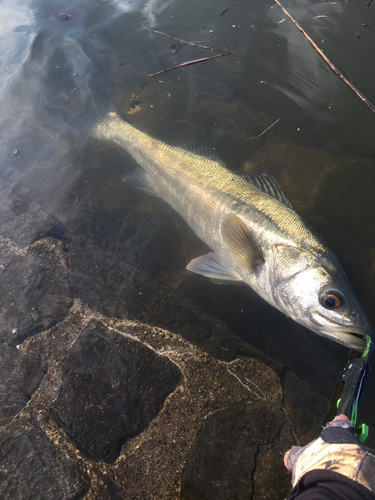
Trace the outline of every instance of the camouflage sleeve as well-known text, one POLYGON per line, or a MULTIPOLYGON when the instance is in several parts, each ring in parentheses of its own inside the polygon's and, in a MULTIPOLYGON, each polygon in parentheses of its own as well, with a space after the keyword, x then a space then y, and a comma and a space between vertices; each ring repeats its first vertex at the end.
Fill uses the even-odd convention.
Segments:
POLYGON ((293 488, 307 472, 317 469, 336 472, 360 484, 375 494, 375 456, 374 451, 364 447, 355 436, 352 425, 346 420, 337 418, 325 427, 321 433, 320 437, 305 447, 293 447, 287 458, 287 468, 292 474, 293 488))

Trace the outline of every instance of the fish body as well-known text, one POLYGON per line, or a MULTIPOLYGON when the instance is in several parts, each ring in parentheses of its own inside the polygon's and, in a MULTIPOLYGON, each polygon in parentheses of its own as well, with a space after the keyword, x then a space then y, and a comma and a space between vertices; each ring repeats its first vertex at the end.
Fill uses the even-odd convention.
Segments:
POLYGON ((162 198, 182 216, 198 237, 210 247, 212 252, 191 261, 187 268, 221 283, 244 282, 250 286, 265 300, 288 316, 311 330, 357 350, 365 349, 367 336, 372 336, 371 326, 352 289, 338 260, 322 238, 295 211, 274 179, 264 174, 253 181, 249 181, 225 168, 220 162, 182 148, 170 146, 140 131, 122 118, 109 98, 104 98, 97 105, 97 118, 91 128, 91 134, 98 138, 109 140, 124 148, 137 162, 140 167, 124 181, 162 198))

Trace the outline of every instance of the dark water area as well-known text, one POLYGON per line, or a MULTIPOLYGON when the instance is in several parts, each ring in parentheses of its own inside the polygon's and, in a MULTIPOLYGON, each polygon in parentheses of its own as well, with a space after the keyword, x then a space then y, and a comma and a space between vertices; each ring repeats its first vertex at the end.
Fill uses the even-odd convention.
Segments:
MULTIPOLYGON (((219 286, 184 269, 191 259, 208 251, 186 224, 165 202, 125 186, 121 179, 136 168, 135 162, 118 146, 85 137, 88 87, 94 82, 111 95, 126 118, 143 131, 173 146, 196 140, 206 140, 234 173, 265 168, 277 178, 293 205, 327 241, 341 261, 351 283, 373 324, 375 320, 375 115, 328 66, 304 36, 272 0, 198 2, 194 1, 151 1, 146 5, 145 26, 173 36, 223 50, 233 36, 245 28, 230 44, 232 55, 164 73, 152 79, 139 95, 140 104, 132 109, 132 96, 139 91, 148 74, 191 60, 210 56, 216 53, 183 44, 178 54, 167 48, 174 40, 145 30, 141 23, 145 5, 137 0, 85 2, 65 1, 53 7, 72 16, 70 21, 60 21, 53 13, 50 3, 42 0, 34 3, 2 1, 0 40, 2 56, 0 78, 0 177, 11 184, 13 193, 39 206, 60 220, 70 231, 91 240, 125 263, 140 269, 195 301, 210 314, 224 321, 241 339, 281 362, 288 371, 294 371, 319 394, 330 399, 349 350, 307 330, 272 308, 247 287, 219 286), (281 120, 258 139, 253 139, 277 120, 281 120)), ((365 0, 332 3, 288 0, 283 5, 350 82, 374 104, 375 100, 375 4, 367 9, 365 0)), ((375 429, 375 374, 368 384, 361 418, 375 429)))

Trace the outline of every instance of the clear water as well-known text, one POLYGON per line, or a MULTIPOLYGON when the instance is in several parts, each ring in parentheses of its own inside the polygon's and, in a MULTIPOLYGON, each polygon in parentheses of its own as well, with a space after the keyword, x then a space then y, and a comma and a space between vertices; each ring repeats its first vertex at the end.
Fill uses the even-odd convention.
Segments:
MULTIPOLYGON (((329 398, 347 354, 347 349, 314 334, 285 318, 245 287, 218 286, 185 271, 186 263, 205 249, 178 215, 163 202, 129 190, 120 180, 135 167, 134 161, 115 146, 97 141, 86 141, 72 132, 71 122, 85 107, 84 89, 92 80, 109 93, 136 127, 168 143, 179 145, 198 138, 209 141, 232 171, 264 167, 274 174, 284 188, 295 208, 321 233, 339 257, 354 288, 371 319, 375 320, 375 193, 375 114, 338 78, 276 4, 272 0, 152 1, 146 7, 151 13, 144 19, 147 26, 185 40, 196 41, 221 49, 241 29, 247 27, 230 45, 233 55, 166 73, 153 79, 141 93, 137 113, 129 114, 132 95, 139 90, 147 74, 214 53, 184 45, 177 55, 167 48, 174 40, 146 31, 141 24, 143 1, 62 1, 58 8, 74 17, 63 23, 54 16, 49 1, 30 2, 3 0, 0 6, 2 24, 0 28, 0 147, 1 175, 14 182, 14 191, 58 217, 68 228, 91 239, 124 260, 191 297, 209 313, 225 321, 242 339, 281 361, 288 370, 294 370, 318 392, 329 398), (281 121, 257 140, 247 140, 258 135, 277 119, 281 121)), ((342 72, 370 101, 375 102, 375 4, 367 9, 365 0, 329 3, 300 0, 286 0, 282 3, 342 72)), ((374 406, 375 376, 368 385, 362 418, 375 428, 374 406)))

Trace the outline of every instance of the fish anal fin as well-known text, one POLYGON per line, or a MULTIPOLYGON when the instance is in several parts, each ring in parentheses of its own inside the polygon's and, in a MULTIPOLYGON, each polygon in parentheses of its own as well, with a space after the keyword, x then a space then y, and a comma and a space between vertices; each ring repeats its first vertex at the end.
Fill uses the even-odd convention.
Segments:
POLYGON ((264 263, 264 258, 260 248, 252 233, 240 217, 232 213, 227 215, 222 219, 221 226, 221 234, 224 243, 229 250, 235 264, 246 271, 251 272, 264 263))
POLYGON ((136 167, 136 169, 130 174, 126 176, 122 179, 125 184, 132 187, 139 189, 151 195, 155 196, 160 197, 160 195, 149 177, 145 171, 140 167, 136 167))
POLYGON ((241 282, 242 280, 238 274, 227 266, 215 253, 211 252, 194 259, 187 265, 187 269, 197 274, 200 274, 211 279, 213 282, 222 284, 226 283, 241 282))

